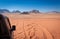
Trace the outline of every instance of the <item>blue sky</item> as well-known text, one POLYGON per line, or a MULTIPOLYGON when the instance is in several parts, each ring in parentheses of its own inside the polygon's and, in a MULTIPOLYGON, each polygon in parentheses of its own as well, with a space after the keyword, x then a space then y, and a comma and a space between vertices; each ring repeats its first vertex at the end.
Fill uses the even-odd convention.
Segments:
POLYGON ((0 0, 0 9, 7 9, 11 11, 15 10, 26 11, 30 11, 35 9, 41 11, 42 12, 55 11, 60 11, 60 0, 0 0))

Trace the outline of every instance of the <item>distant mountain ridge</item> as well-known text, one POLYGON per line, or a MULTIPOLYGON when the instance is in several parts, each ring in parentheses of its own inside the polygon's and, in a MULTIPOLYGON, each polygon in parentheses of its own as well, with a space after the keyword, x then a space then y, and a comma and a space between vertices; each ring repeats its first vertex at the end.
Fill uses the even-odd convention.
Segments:
POLYGON ((53 11, 49 12, 46 13, 60 13, 60 12, 56 11, 53 11))
POLYGON ((0 9, 0 13, 5 13, 6 12, 10 13, 10 11, 6 9, 0 9))
POLYGON ((13 13, 22 13, 18 10, 14 10, 14 11, 11 12, 13 13))
POLYGON ((30 13, 40 13, 40 11, 38 10, 34 10, 30 11, 30 13))
MULTIPOLYGON (((22 12, 18 10, 13 10, 12 12, 7 9, 0 9, 0 13, 20 13, 24 14, 35 13, 35 14, 38 13, 43 13, 38 10, 33 10, 25 12, 26 11, 22 12)), ((60 13, 60 12, 56 11, 53 11, 49 12, 46 13, 60 13)))

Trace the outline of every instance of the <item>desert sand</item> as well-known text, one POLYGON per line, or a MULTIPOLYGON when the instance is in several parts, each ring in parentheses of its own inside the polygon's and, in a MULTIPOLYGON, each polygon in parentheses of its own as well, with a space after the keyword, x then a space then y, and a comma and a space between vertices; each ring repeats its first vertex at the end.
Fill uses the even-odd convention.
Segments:
POLYGON ((18 14, 20 13, 14 14, 10 14, 4 13, 6 14, 2 14, 4 15, 8 17, 9 17, 11 24, 12 25, 16 25, 16 31, 12 32, 14 33, 14 39, 60 39, 60 14, 26 14, 28 15, 22 14, 18 14))

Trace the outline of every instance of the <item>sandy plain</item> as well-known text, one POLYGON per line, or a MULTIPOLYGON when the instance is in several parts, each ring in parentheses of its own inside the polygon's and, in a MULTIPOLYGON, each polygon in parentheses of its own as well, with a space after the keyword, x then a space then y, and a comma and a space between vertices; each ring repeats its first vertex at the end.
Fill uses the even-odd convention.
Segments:
POLYGON ((4 14, 2 15, 4 15, 8 17, 9 17, 11 24, 12 25, 16 25, 16 31, 14 31, 14 39, 60 39, 60 14, 22 14, 16 13, 18 14, 13 13, 15 14, 11 14, 7 13, 9 14, 6 13, 4 14))

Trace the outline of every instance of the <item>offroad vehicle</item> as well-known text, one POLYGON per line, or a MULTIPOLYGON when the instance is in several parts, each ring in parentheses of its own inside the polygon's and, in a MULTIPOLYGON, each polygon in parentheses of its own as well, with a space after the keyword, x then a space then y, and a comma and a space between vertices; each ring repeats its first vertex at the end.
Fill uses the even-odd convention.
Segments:
POLYGON ((0 39, 13 39, 13 31, 16 29, 15 25, 11 26, 9 19, 9 18, 1 14, 0 15, 0 39))

